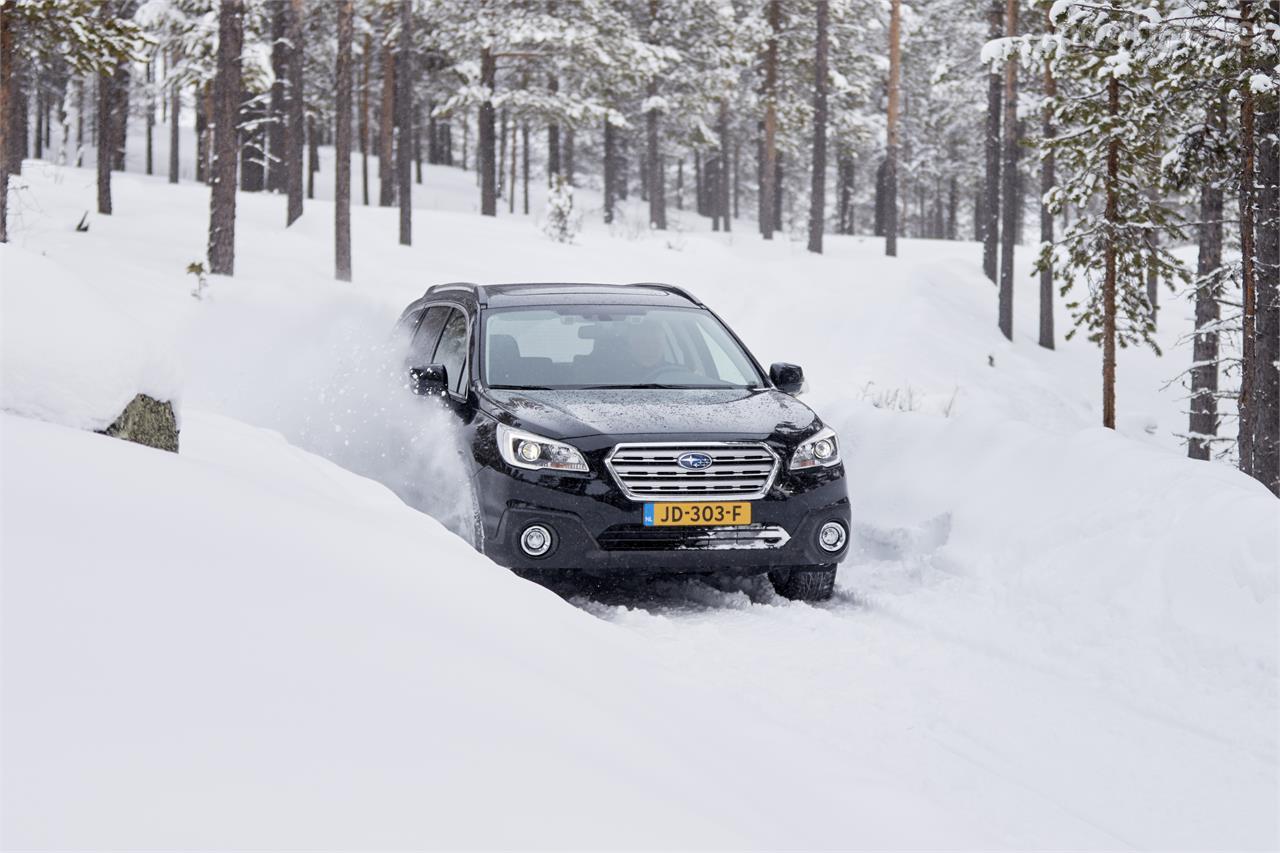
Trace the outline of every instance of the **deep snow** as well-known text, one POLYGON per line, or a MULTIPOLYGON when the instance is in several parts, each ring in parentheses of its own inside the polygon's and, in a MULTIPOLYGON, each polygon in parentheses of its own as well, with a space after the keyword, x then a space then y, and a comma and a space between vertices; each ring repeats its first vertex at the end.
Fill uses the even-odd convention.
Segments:
MULTIPOLYGON (((474 216, 472 175, 431 167, 415 213, 414 249, 396 246, 393 209, 354 210, 355 284, 331 282, 331 206, 319 201, 286 232, 281 198, 241 195, 236 279, 214 279, 205 301, 192 300, 185 265, 204 256, 207 189, 118 174, 115 217, 91 217, 88 234, 71 229, 92 202, 92 172, 28 162, 14 245, 1 250, 5 410, 65 425, 94 428, 115 404, 82 381, 150 376, 159 353, 182 397, 184 446, 178 458, 9 414, 3 420, 4 844, 9 846, 676 846, 1276 848, 1277 828, 1277 503, 1259 485, 1228 468, 1180 457, 1178 393, 1160 388, 1189 355, 1122 352, 1119 434, 1097 428, 1098 351, 1080 341, 1042 352, 1028 333, 1006 343, 994 328, 994 296, 971 244, 904 240, 894 261, 872 239, 831 237, 821 259, 786 240, 764 245, 748 228, 713 236, 689 214, 670 236, 591 225, 573 247, 550 243, 529 218, 474 216), (461 501, 435 416, 405 397, 385 369, 389 327, 400 308, 438 280, 669 280, 689 287, 726 317, 761 359, 804 363, 814 404, 845 439, 857 530, 830 607, 784 603, 758 582, 718 590, 695 582, 639 585, 567 603, 498 569, 385 490, 454 524, 461 501)), ((1035 283, 1028 276, 1018 294, 1019 328, 1033 331, 1035 283)), ((1166 308, 1165 344, 1187 329, 1186 306, 1166 308)))

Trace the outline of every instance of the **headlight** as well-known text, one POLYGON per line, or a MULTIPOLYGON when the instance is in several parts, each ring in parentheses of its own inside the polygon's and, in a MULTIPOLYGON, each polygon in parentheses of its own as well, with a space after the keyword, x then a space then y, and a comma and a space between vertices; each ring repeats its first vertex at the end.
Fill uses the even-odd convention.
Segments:
POLYGON ((801 443, 793 453, 789 467, 792 470, 831 466, 840 463, 839 443, 835 432, 830 428, 824 428, 813 436, 801 443))
POLYGON ((500 454, 507 463, 515 467, 532 470, 548 470, 585 472, 589 469, 581 453, 570 445, 499 424, 497 434, 500 454))

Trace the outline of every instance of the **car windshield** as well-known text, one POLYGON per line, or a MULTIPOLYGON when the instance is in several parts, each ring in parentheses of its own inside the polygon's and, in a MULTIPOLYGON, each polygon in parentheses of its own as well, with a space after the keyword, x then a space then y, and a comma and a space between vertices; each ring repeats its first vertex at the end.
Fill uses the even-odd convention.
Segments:
POLYGON ((706 310, 636 306, 571 306, 492 309, 485 314, 483 363, 488 387, 503 389, 672 388, 693 389, 760 387, 762 380, 751 359, 717 319, 706 310))

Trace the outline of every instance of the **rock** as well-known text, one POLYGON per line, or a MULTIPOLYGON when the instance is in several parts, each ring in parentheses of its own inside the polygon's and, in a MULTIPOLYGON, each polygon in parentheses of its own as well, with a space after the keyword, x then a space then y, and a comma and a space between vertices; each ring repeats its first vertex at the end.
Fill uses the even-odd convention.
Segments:
POLYGON ((178 453, 179 443, 179 433, 174 409, 170 402, 157 400, 144 394, 138 394, 125 408, 119 417, 101 433, 162 450, 178 453))

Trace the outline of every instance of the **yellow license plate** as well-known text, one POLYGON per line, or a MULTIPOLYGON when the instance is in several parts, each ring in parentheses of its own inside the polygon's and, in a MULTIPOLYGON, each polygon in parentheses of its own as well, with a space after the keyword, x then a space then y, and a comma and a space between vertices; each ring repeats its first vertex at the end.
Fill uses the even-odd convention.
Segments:
POLYGON ((661 502, 663 503, 645 503, 643 518, 644 526, 706 526, 745 525, 751 523, 751 504, 747 502, 661 502))

